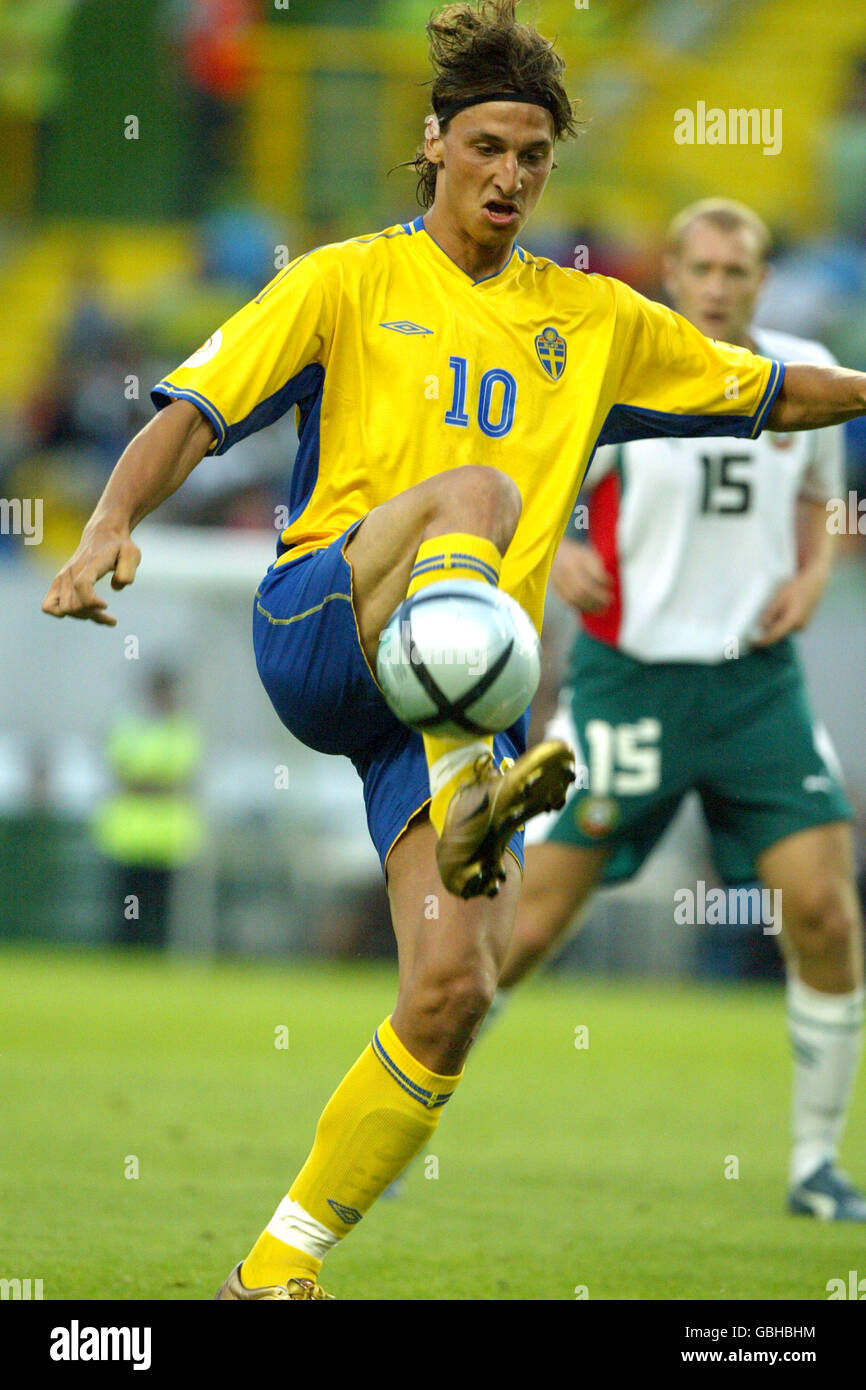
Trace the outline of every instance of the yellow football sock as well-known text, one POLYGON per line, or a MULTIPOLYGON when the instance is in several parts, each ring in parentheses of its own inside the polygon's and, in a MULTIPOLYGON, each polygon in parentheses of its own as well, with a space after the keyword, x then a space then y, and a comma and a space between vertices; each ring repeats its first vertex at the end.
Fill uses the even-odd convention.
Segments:
POLYGON ((426 540, 420 545, 411 573, 406 597, 410 597, 431 583, 446 579, 472 579, 498 586, 502 565, 502 557, 496 546, 487 538, 467 533, 450 533, 426 540))
MULTIPOLYGON (((430 584, 449 579, 471 579, 498 585, 503 560, 496 546, 486 538, 466 533, 451 533, 423 541, 412 569, 407 598, 430 584)), ((425 733, 423 737, 430 776, 431 798, 430 819, 439 835, 442 831, 447 810, 455 791, 471 779, 477 756, 493 749, 493 737, 467 735, 463 738, 439 737, 425 733)))
POLYGON ((407 1051, 387 1019, 380 1025, 371 1042, 331 1097, 320 1119, 311 1153, 281 1206, 244 1263, 240 1276, 248 1288, 284 1283, 291 1278, 317 1278, 323 1255, 350 1231, 435 1131, 441 1111, 462 1075, 442 1076, 427 1069, 407 1051))
POLYGON ((307 1278, 317 1282, 322 1263, 321 1259, 285 1243, 276 1237, 266 1228, 259 1237, 250 1254, 242 1263, 241 1279, 246 1288, 251 1289, 287 1283, 290 1278, 307 1278))

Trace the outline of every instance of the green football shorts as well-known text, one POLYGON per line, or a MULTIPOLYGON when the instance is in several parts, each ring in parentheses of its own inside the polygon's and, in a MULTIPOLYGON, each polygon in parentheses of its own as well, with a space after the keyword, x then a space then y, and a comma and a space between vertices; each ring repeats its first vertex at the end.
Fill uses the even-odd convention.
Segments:
POLYGON ((548 823, 547 840, 579 846, 611 848, 604 881, 622 881, 633 876, 656 845, 688 791, 698 792, 711 836, 717 869, 726 884, 749 883, 757 879, 756 860, 763 851, 790 834, 851 816, 835 757, 825 732, 813 720, 795 647, 791 639, 719 664, 644 663, 581 632, 573 649, 569 687, 563 691, 559 713, 547 732, 570 738, 579 754, 577 786, 561 812, 548 823))

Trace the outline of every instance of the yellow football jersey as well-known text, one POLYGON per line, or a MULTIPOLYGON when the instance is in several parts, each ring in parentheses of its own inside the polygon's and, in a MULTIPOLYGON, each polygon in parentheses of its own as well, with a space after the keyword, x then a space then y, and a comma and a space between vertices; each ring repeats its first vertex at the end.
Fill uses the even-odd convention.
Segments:
POLYGON ((279 564, 329 543, 374 507, 439 472, 471 464, 495 466, 514 479, 524 499, 521 520, 504 560, 501 583, 540 626, 548 571, 596 445, 652 436, 709 434, 753 437, 760 432, 784 376, 782 364, 706 338, 688 321, 613 279, 563 268, 516 247, 503 271, 475 282, 430 238, 421 217, 378 233, 318 248, 296 259, 151 393, 158 408, 179 397, 194 401, 215 426, 215 454, 297 406, 299 448, 291 480, 289 523, 279 539, 279 564))

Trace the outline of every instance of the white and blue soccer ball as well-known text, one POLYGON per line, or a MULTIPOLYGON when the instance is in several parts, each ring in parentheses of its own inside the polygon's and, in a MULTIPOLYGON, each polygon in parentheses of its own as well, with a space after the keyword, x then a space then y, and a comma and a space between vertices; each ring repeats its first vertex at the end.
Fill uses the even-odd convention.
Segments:
POLYGON ((380 637, 377 660, 377 677, 388 705, 397 718, 415 730, 443 736, 484 735, 503 731, 518 719, 534 697, 540 677, 540 643, 534 625, 521 606, 501 589, 473 580, 442 580, 430 585, 403 601, 392 615, 380 637))

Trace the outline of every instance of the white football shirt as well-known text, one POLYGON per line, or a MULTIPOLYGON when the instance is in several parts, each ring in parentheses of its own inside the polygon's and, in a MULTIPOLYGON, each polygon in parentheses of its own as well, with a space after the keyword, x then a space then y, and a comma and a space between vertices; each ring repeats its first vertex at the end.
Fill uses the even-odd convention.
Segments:
MULTIPOLYGON (((593 635, 642 660, 713 663, 744 652, 758 632, 758 620, 772 594, 797 571, 797 505, 799 498, 822 502, 841 494, 844 483, 844 431, 840 426, 782 434, 766 431, 759 439, 719 438, 658 438, 599 448, 581 492, 580 502, 589 504, 591 541, 602 554, 615 582, 616 600, 604 614, 583 616, 584 625, 593 635)), ((762 329, 753 331, 758 353, 785 361, 832 365, 836 359, 821 344, 762 329)))

